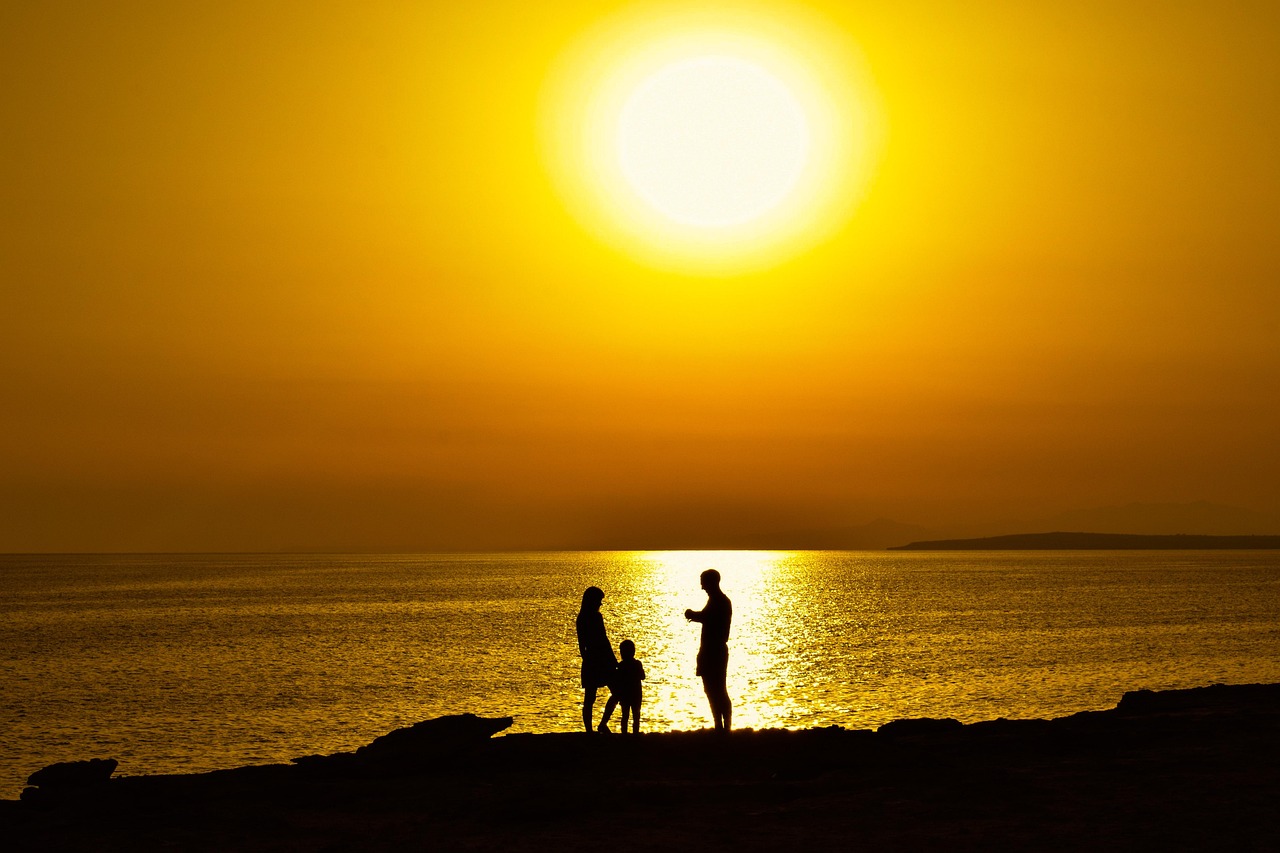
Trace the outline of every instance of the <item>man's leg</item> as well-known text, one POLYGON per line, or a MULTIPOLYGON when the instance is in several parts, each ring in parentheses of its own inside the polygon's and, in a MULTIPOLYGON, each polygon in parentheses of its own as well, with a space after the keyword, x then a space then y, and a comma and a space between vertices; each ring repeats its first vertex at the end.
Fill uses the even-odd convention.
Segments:
POLYGON ((728 731, 731 726, 732 708, 727 689, 727 682, 726 675, 718 674, 714 678, 705 680, 704 685, 712 710, 716 729, 728 731))
POLYGON ((720 730, 722 723, 721 715, 719 709, 719 699, 714 677, 704 675, 702 678, 704 688, 704 692, 707 697, 713 719, 713 725, 716 730, 720 730))

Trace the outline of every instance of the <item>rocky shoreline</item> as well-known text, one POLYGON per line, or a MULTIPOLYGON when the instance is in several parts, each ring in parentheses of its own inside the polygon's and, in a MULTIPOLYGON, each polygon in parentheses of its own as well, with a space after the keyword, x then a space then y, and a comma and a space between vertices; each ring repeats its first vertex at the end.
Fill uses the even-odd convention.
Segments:
POLYGON ((1266 850, 1280 847, 1280 685, 1217 685, 1189 690, 1127 693, 1115 709, 1049 720, 999 720, 962 725, 954 720, 901 720, 872 731, 839 729, 656 733, 643 735, 519 734, 492 737, 512 722, 464 716, 428 721, 391 733, 352 753, 299 758, 291 765, 256 766, 200 774, 111 777, 115 762, 59 764, 35 773, 21 801, 0 801, 0 836, 23 850, 583 850, 601 848, 629 850, 944 849, 1207 849, 1266 850))

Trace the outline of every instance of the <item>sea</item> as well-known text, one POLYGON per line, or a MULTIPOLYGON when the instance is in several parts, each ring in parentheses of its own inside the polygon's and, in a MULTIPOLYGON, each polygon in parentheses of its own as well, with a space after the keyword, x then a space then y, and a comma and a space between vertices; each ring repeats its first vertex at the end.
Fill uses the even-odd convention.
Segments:
POLYGON ((448 713, 514 717, 512 732, 562 732, 580 729, 582 695, 574 622, 584 588, 595 584, 606 592, 602 612, 612 643, 632 639, 645 669, 643 731, 694 730, 711 724, 695 666, 699 627, 682 615, 705 604, 699 574, 717 568, 734 607, 728 680, 736 728, 875 727, 900 717, 1047 718, 1114 706, 1125 691, 1280 681, 1280 551, 963 552, 693 551, 387 555, 0 555, 0 799, 16 798, 29 774, 52 762, 98 757, 119 759, 119 775, 196 772, 354 749, 393 729, 448 713))

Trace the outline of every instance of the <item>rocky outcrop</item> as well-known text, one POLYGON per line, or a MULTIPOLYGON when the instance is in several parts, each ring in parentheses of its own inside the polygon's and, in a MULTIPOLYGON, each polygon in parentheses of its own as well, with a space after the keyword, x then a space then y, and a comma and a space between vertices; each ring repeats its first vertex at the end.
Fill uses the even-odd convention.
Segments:
POLYGON ((495 734, 513 725, 513 717, 485 718, 469 713, 431 719, 389 732, 351 753, 305 756, 293 759, 294 763, 313 770, 374 772, 379 773, 419 773, 450 765, 473 752, 495 734))
POLYGON ((45 804, 70 797, 90 795, 103 789, 118 765, 117 759, 96 759, 92 759, 51 764, 31 774, 27 781, 28 787, 21 794, 21 801, 35 804, 45 804))
POLYGON ((1274 709, 1280 685, 1266 684, 1230 685, 1216 684, 1211 686, 1160 691, 1142 690, 1125 692, 1115 710, 1118 715, 1182 714, 1221 711, 1239 712, 1274 709))
POLYGON ((358 757, 368 760, 412 759, 428 760, 469 748, 489 740, 493 735, 510 727, 513 723, 513 717, 483 718, 470 713, 437 718, 420 722, 412 726, 398 729, 380 737, 355 752, 358 757))
POLYGON ((905 737, 917 735, 930 735, 953 732, 963 728, 963 723, 953 718, 912 718, 892 721, 881 726, 877 729, 877 733, 894 737, 905 737))
POLYGON ((683 844, 704 851, 844 850, 853 844, 862 850, 1275 850, 1280 773, 1280 685, 1235 685, 1130 694, 1113 710, 1084 711, 1052 720, 995 720, 964 725, 948 720, 905 720, 872 731, 840 729, 667 732, 609 738, 583 733, 520 733, 492 738, 511 723, 466 715, 429 721, 387 734, 357 752, 198 774, 113 778, 96 793, 42 808, 0 800, 0 838, 13 850, 352 850, 595 851, 625 831, 625 849, 658 852, 683 844))

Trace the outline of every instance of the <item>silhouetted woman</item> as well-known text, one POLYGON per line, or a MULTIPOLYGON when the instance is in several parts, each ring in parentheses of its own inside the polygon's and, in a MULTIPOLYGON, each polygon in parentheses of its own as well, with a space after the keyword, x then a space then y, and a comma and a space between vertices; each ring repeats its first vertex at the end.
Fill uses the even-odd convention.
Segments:
MULTIPOLYGON (((604 596, 600 588, 593 586, 584 591, 580 610, 576 620, 577 639, 582 660, 581 683, 584 690, 582 717, 585 730, 591 733, 594 704, 599 687, 611 685, 617 665, 617 660, 605 629, 600 609, 604 596)), ((608 732, 608 722, 618 700, 612 696, 612 690, 597 731, 608 732)))

